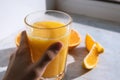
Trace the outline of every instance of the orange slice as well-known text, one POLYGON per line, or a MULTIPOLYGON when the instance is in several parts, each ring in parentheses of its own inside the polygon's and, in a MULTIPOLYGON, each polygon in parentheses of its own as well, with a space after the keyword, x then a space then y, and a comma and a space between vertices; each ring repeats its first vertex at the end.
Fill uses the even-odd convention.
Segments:
POLYGON ((81 41, 80 34, 76 31, 72 29, 70 33, 69 48, 70 51, 72 49, 79 45, 81 41))
POLYGON ((104 51, 104 49, 100 43, 96 42, 97 48, 99 53, 103 53, 104 51))
POLYGON ((97 48, 97 44, 94 44, 92 47, 92 48, 89 53, 84 59, 83 65, 86 69, 90 69, 94 68, 97 64, 98 63, 98 59, 99 53, 97 48))
POLYGON ((19 46, 21 36, 21 32, 19 33, 18 33, 15 39, 16 46, 19 46))
POLYGON ((95 42, 97 47, 98 49, 99 54, 100 53, 104 52, 104 49, 101 44, 95 41, 93 37, 89 34, 88 33, 86 34, 85 43, 86 47, 89 52, 94 44, 95 42))
POLYGON ((87 34, 86 36, 85 43, 86 47, 89 52, 88 54, 84 59, 83 64, 85 65, 83 65, 86 69, 90 69, 94 68, 97 64, 98 62, 98 58, 100 54, 104 52, 104 49, 101 44, 97 42, 93 39, 91 35, 87 34))
POLYGON ((88 51, 90 51, 92 47, 95 42, 95 41, 92 37, 92 36, 87 33, 86 35, 85 42, 86 47, 88 51))

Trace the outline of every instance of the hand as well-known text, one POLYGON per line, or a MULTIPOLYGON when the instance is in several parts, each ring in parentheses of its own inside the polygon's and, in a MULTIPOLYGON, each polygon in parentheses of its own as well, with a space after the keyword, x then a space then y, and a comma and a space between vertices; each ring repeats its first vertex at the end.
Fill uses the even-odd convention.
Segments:
POLYGON ((42 58, 43 59, 38 60, 38 62, 34 63, 32 63, 30 52, 30 48, 28 42, 27 36, 25 31, 23 31, 21 35, 22 35, 20 43, 20 45, 16 51, 11 55, 9 63, 8 68, 4 77, 3 80, 36 80, 40 79, 46 68, 49 63, 53 60, 60 50, 62 46, 63 45, 59 42, 57 42, 53 44, 47 49, 42 58))

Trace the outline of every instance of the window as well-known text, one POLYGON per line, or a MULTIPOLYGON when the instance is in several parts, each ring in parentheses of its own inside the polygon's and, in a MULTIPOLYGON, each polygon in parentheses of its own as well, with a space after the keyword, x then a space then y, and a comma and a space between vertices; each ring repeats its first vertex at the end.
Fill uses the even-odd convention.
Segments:
MULTIPOLYGON (((50 6, 46 6, 50 9, 55 9, 65 11, 69 13, 73 13, 83 15, 94 17, 102 19, 109 20, 113 21, 120 22, 120 0, 49 0, 49 2, 50 5, 50 1, 54 1, 54 7, 55 8, 50 8, 50 6)), ((51 3, 52 4, 53 6, 53 3, 51 3)), ((48 0, 45 0, 47 1, 48 1, 48 0)))

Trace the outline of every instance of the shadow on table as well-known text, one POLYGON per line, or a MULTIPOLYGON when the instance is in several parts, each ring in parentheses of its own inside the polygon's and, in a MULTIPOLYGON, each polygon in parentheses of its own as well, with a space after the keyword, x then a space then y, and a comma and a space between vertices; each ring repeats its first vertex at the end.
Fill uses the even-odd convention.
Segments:
MULTIPOLYGON (((6 49, 0 50, 0 67, 6 67, 8 64, 10 55, 11 55, 14 50, 15 52, 15 48, 10 48, 6 49)), ((3 76, 5 73, 5 71, 1 72, 0 73, 0 80, 2 80, 3 76)))
POLYGON ((13 50, 14 52, 16 48, 10 48, 6 49, 0 50, 0 66, 6 66, 7 65, 9 60, 9 56, 13 53, 13 50))
POLYGON ((67 65, 67 69, 64 80, 72 80, 76 78, 81 76, 82 75, 83 75, 89 71, 90 70, 85 69, 82 67, 82 63, 84 58, 88 53, 88 52, 85 47, 80 47, 82 48, 76 48, 68 53, 74 58, 75 62, 71 63, 67 65))
MULTIPOLYGON (((84 58, 87 54, 88 53, 86 49, 87 48, 82 47, 80 48, 76 48, 71 51, 69 51, 69 54, 73 57, 75 61, 74 62, 67 65, 67 69, 64 80, 72 80, 76 78, 81 76, 82 75, 83 75, 89 71, 90 70, 87 70, 82 67, 82 63, 84 58)), ((9 58, 13 51, 15 51, 16 48, 7 48, 9 49, 0 50, 0 67, 7 66, 9 61, 9 58)), ((2 80, 2 78, 4 74, 4 72, 0 72, 0 80, 2 80)))

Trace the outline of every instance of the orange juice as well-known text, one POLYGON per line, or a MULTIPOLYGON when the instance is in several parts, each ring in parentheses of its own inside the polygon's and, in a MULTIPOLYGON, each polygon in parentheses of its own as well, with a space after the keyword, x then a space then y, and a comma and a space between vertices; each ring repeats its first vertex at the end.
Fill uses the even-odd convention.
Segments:
POLYGON ((31 33, 28 33, 29 42, 32 53, 31 56, 32 54, 32 58, 33 62, 35 62, 40 59, 43 55, 45 51, 52 43, 60 41, 61 43, 62 41, 63 46, 61 50, 56 57, 48 66, 43 76, 44 77, 50 78, 51 77, 55 77, 60 74, 64 73, 64 71, 66 60, 68 46, 69 32, 68 28, 65 26, 66 25, 60 22, 50 21, 43 21, 41 22, 37 22, 33 23, 33 26, 36 27, 32 29, 31 33))

